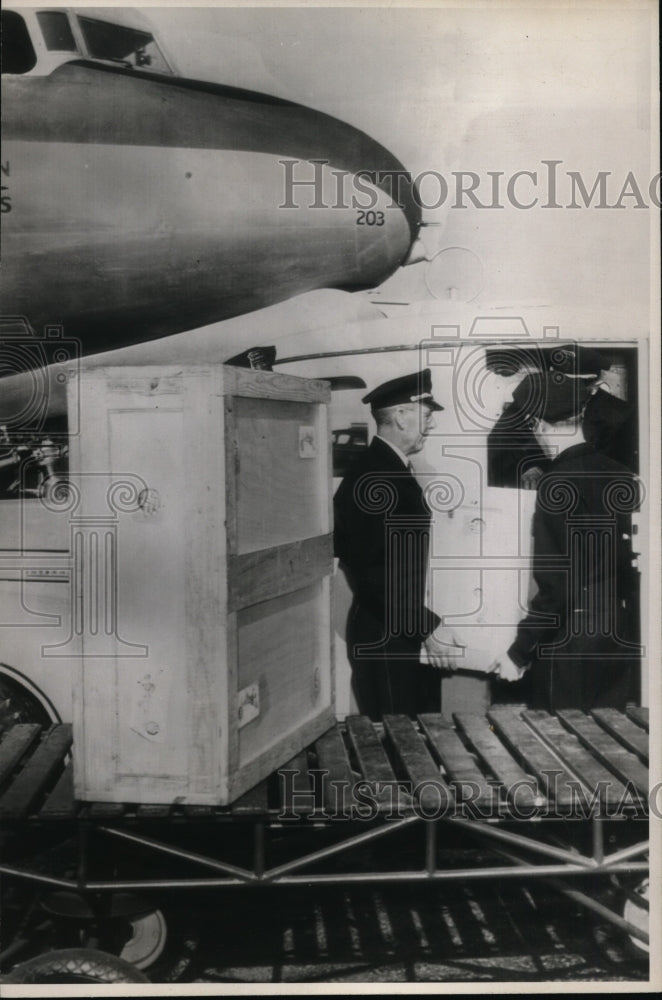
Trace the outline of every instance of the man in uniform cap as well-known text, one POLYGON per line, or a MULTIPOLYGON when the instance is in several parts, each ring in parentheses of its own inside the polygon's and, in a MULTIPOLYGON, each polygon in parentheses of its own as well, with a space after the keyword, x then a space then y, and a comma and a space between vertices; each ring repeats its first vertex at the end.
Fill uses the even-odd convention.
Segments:
POLYGON ((272 345, 268 346, 259 346, 253 347, 225 361, 225 364, 251 369, 272 371, 274 362, 276 357, 276 348, 272 345))
POLYGON ((378 429, 371 443, 344 478, 334 497, 335 527, 335 549, 354 593, 347 626, 347 647, 352 670, 352 687, 360 713, 377 720, 387 713, 414 714, 440 707, 434 703, 440 689, 437 668, 451 668, 454 663, 449 646, 432 635, 441 620, 425 604, 431 512, 408 459, 423 448, 427 434, 434 428, 434 413, 444 408, 433 398, 429 368, 385 382, 366 395, 362 402, 369 404, 378 429), (426 646, 429 663, 420 663, 421 644, 426 646))
POLYGON ((608 361, 599 350, 575 343, 571 343, 552 348, 547 357, 548 361, 547 368, 551 371, 561 372, 571 377, 593 380, 597 378, 603 370, 608 369, 609 365, 608 361))
MULTIPOLYGON (((488 481, 491 485, 531 489, 535 489, 540 478, 549 466, 549 462, 527 425, 526 413, 521 410, 523 401, 515 391, 512 402, 507 405, 488 436, 488 481)), ((570 379, 579 379, 578 391, 590 385, 592 392, 601 372, 609 368, 609 362, 598 350, 574 343, 568 343, 541 352, 540 359, 543 371, 566 375, 570 379)), ((612 409, 610 396, 602 409, 612 409)))
POLYGON ((493 667, 503 680, 519 680, 530 667, 532 707, 553 711, 571 708, 587 711, 595 707, 623 708, 632 695, 632 667, 638 661, 638 648, 630 640, 632 629, 631 601, 634 582, 631 545, 631 512, 636 509, 637 489, 631 472, 587 443, 583 428, 583 414, 591 395, 590 383, 555 370, 527 376, 514 391, 514 402, 527 417, 536 439, 552 463, 539 483, 533 522, 533 576, 538 589, 509 649, 495 658, 493 667))

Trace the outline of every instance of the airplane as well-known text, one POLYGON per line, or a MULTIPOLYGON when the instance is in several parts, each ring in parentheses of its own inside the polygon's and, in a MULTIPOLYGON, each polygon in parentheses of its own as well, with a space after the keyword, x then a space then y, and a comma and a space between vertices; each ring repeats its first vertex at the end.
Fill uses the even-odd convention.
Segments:
MULTIPOLYGON (((377 286, 407 260, 421 226, 421 211, 403 165, 386 149, 363 132, 327 115, 279 97, 183 77, 142 16, 127 9, 102 18, 93 8, 2 10, 4 107, 2 169, 3 316, 22 317, 39 336, 44 328, 62 327, 84 355, 159 338, 238 316, 319 288, 355 290, 377 286), (392 198, 393 174, 399 175, 397 199, 392 198)), ((55 346, 46 344, 46 364, 53 360, 55 346)))

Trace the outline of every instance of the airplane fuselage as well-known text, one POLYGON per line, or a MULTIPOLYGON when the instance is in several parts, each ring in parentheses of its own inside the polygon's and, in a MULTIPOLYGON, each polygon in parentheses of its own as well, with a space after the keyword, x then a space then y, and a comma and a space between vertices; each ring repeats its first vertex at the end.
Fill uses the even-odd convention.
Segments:
POLYGON ((78 338, 85 354, 173 334, 238 315, 319 287, 355 289, 379 284, 405 260, 420 225, 420 212, 406 184, 398 206, 388 185, 370 184, 368 200, 352 204, 355 175, 405 171, 388 151, 355 128, 300 105, 247 91, 78 59, 60 66, 47 76, 4 76, 3 169, 7 200, 3 215, 3 315, 24 316, 37 333, 49 324, 62 326, 67 336, 78 338), (361 203, 372 207, 368 225, 361 203), (341 174, 346 195, 337 199, 341 174))

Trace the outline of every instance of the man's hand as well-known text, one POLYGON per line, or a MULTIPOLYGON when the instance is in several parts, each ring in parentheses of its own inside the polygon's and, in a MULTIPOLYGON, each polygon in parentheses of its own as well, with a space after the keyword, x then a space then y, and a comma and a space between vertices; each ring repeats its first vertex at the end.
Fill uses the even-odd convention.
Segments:
POLYGON ((526 667, 520 667, 514 663, 506 651, 495 658, 489 669, 489 672, 494 672, 498 678, 505 681, 512 682, 520 680, 526 672, 526 667))
POLYGON ((536 490, 539 482, 543 474, 543 470, 537 466, 533 466, 524 472, 521 477, 520 485, 522 489, 529 490, 536 490))
POLYGON ((424 643, 430 664, 439 669, 453 672, 461 666, 465 647, 458 642, 452 632, 439 627, 435 632, 426 639, 424 643))

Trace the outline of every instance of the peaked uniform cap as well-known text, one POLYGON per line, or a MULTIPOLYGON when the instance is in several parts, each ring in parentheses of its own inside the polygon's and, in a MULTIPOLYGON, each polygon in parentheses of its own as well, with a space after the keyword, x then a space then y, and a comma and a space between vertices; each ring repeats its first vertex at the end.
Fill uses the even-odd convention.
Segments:
POLYGON ((259 346, 251 348, 225 361, 225 364, 246 368, 265 370, 272 371, 274 362, 276 357, 276 347, 271 346, 259 346))
POLYGON ((540 418, 552 423, 577 416, 581 413, 590 395, 590 386, 583 380, 571 377, 559 372, 546 372, 527 375, 513 392, 513 401, 520 412, 529 416, 540 418))
POLYGON ((550 370, 561 372, 569 376, 584 377, 597 377, 601 371, 609 368, 609 361, 596 349, 579 345, 563 345, 552 351, 550 361, 550 370))
POLYGON ((415 402, 423 403, 429 406, 432 410, 439 411, 445 408, 433 399, 430 368, 393 379, 382 384, 363 397, 362 402, 370 405, 373 411, 391 406, 415 402))

